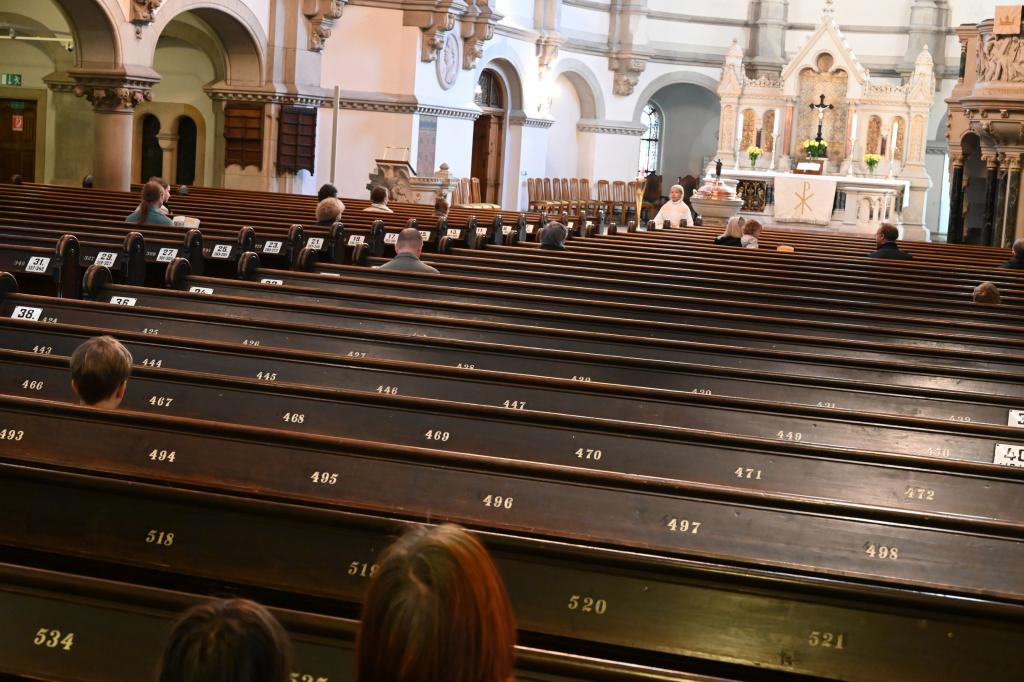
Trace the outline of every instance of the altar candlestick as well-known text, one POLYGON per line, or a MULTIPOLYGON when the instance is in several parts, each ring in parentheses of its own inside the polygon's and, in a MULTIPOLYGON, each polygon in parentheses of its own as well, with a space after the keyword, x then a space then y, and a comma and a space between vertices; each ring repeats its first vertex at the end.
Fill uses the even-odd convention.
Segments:
POLYGON ((881 157, 887 157, 888 155, 887 138, 883 134, 881 142, 881 157))
POLYGON ((740 151, 742 144, 744 118, 743 113, 739 110, 739 106, 737 104, 737 117, 735 153, 735 169, 739 169, 740 157, 740 151))
POLYGON ((758 129, 757 131, 755 144, 757 147, 761 147, 762 143, 762 137, 763 131, 762 129, 758 129))
POLYGON ((780 125, 781 114, 781 110, 776 109, 773 124, 772 139, 772 153, 771 170, 775 172, 776 166, 776 161, 779 142, 778 138, 780 125))
POLYGON ((891 132, 890 141, 892 149, 891 150, 891 160, 896 160, 898 136, 898 119, 894 119, 891 132))

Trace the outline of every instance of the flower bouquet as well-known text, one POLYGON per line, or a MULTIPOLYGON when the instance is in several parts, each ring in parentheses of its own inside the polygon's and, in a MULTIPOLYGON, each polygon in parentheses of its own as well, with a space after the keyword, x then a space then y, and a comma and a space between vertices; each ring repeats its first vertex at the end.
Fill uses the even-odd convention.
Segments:
POLYGON ((756 169, 756 165, 758 160, 763 154, 764 150, 758 146, 754 145, 755 146, 751 146, 747 149, 747 153, 750 160, 752 169, 756 169))
POLYGON ((823 140, 819 142, 811 139, 803 140, 802 147, 809 158, 823 158, 827 156, 828 143, 823 140))
POLYGON ((873 175, 876 169, 882 158, 880 154, 868 153, 864 155, 863 160, 869 169, 869 173, 873 175))

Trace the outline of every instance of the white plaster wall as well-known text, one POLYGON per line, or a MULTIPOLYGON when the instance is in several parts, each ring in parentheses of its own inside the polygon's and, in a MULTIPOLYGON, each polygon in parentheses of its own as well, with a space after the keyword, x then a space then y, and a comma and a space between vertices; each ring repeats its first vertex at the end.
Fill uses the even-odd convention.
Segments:
POLYGON ((734 19, 747 19, 748 13, 748 0, 717 0, 712 7, 701 2, 686 0, 648 0, 648 9, 652 11, 701 16, 710 16, 734 19))
POLYGON ((342 19, 338 21, 323 52, 321 71, 321 85, 332 90, 336 84, 346 91, 411 95, 413 93, 417 71, 411 66, 418 63, 419 28, 402 26, 402 11, 359 6, 346 6, 342 19))
MULTIPOLYGON (((212 184, 215 149, 215 122, 212 102, 202 89, 215 78, 214 67, 205 53, 181 41, 164 38, 158 45, 154 59, 154 69, 161 75, 161 80, 153 88, 153 101, 162 103, 187 104, 197 108, 203 117, 206 129, 206 140, 197 140, 197 144, 205 148, 205 160, 203 174, 205 184, 212 184)), ((133 155, 138 155, 141 150, 133 150, 133 155)))
POLYGON ((555 121, 554 125, 549 129, 546 168, 544 175, 548 177, 580 177, 580 174, 576 126, 580 118, 580 102, 574 87, 565 76, 558 76, 556 84, 559 94, 551 106, 550 115, 555 121))
MULTIPOLYGON (((635 136, 596 134, 597 140, 595 147, 593 179, 624 180, 630 180, 636 177, 639 157, 639 137, 635 136)), ((597 183, 591 183, 595 188, 597 183)))
POLYGON ((518 164, 511 158, 507 159, 505 167, 506 177, 515 178, 514 190, 505 192, 503 205, 518 210, 526 210, 528 199, 526 184, 526 177, 543 177, 546 169, 548 146, 548 130, 535 127, 509 126, 509 144, 516 144, 519 137, 522 153, 518 164))
POLYGON ((449 164, 449 172, 456 177, 467 177, 471 175, 472 148, 474 121, 470 120, 439 117, 437 123, 437 131, 434 169, 417 169, 422 174, 428 174, 444 163, 449 164))
MULTIPOLYGON (((375 160, 380 157, 386 147, 408 146, 414 130, 414 115, 346 110, 341 110, 339 117, 339 135, 336 174, 336 185, 343 197, 368 197, 365 186, 368 182, 370 171, 376 167, 375 160)), ((327 154, 324 158, 324 169, 329 165, 330 153, 328 144, 327 154)))
POLYGON ((607 39, 609 24, 609 15, 606 10, 602 10, 563 5, 561 17, 562 23, 562 32, 569 36, 586 36, 592 39, 607 39))
POLYGON ((496 0, 495 5, 496 11, 504 15, 501 23, 515 26, 533 28, 534 4, 531 0, 496 0))
MULTIPOLYGON (((853 26, 867 25, 874 26, 905 26, 909 19, 913 0, 860 0, 855 2, 851 0, 839 0, 834 3, 835 11, 834 16, 841 27, 845 24, 853 26)), ((824 0, 789 0, 789 21, 796 23, 818 23, 824 6, 824 0)), ((961 1, 953 0, 952 5, 961 1)))
POLYGON ((719 54, 724 55, 735 38, 745 45, 748 31, 741 27, 650 19, 648 23, 648 37, 651 42, 670 49, 701 53, 719 54))
POLYGON ((699 177, 702 171, 702 158, 713 156, 717 148, 720 108, 718 96, 696 85, 680 84, 667 87, 656 94, 652 99, 664 113, 660 172, 673 182, 676 177, 691 174, 699 177))

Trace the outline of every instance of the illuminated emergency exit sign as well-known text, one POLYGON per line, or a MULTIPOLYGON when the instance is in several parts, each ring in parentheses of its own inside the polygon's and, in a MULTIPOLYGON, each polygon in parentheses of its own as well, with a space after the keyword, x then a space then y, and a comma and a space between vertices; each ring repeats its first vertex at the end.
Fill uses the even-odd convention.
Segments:
POLYGON ((7 86, 11 86, 18 87, 22 86, 22 74, 4 73, 2 76, 2 85, 7 86))

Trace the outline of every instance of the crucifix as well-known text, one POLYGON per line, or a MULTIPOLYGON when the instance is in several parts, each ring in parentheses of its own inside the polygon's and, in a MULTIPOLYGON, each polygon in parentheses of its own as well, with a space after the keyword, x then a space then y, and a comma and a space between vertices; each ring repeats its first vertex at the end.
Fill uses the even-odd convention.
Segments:
POLYGON ((834 105, 832 104, 825 105, 825 95, 821 93, 819 104, 812 103, 808 106, 813 110, 817 110, 819 122, 818 127, 817 134, 815 141, 819 143, 823 141, 823 122, 825 111, 834 109, 834 105))

